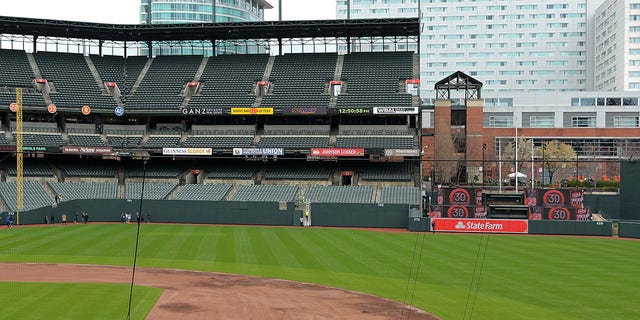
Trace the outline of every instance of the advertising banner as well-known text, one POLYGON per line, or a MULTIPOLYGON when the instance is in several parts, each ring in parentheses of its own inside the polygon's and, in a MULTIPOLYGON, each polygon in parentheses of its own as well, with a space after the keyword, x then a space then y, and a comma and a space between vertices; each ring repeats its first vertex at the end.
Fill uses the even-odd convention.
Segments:
POLYGON ((435 225, 435 230, 445 232, 460 232, 477 233, 481 232, 498 233, 528 233, 528 220, 519 219, 467 219, 445 218, 433 218, 435 225))
POLYGON ((391 156, 404 156, 415 157, 419 156, 420 152, 419 149, 385 149, 384 151, 384 155, 388 157, 391 156))
POLYGON ((233 148, 233 155, 238 156, 247 156, 264 155, 269 156, 280 155, 284 155, 284 149, 282 148, 233 148))
POLYGON ((274 109, 272 108, 231 108, 231 115, 273 115, 274 113, 274 109))
POLYGON ((326 157, 334 157, 338 156, 349 157, 364 156, 364 148, 311 148, 311 156, 326 157))
POLYGON ((182 108, 180 112, 184 115, 222 115, 224 112, 223 108, 182 108))
POLYGON ((113 152, 111 151, 113 151, 111 147, 93 147, 73 146, 63 146, 62 149, 62 153, 65 154, 108 154, 113 152))
POLYGON ((163 148, 163 155, 186 155, 190 156, 207 155, 212 155, 212 148, 163 148))
POLYGON ((282 114, 287 115, 326 115, 327 113, 327 108, 325 107, 298 107, 296 108, 283 108, 282 110, 282 114))
POLYGON ((372 109, 368 108, 338 108, 336 109, 332 109, 338 114, 370 114, 372 113, 372 109))
POLYGON ((418 107, 374 107, 373 110, 373 114, 418 114, 418 107))

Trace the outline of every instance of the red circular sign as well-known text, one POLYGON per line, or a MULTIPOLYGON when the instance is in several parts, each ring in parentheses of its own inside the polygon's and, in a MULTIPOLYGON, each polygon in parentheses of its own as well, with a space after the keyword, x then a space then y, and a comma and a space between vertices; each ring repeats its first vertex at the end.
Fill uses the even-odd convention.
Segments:
POLYGON ((550 220, 569 220, 570 218, 570 213, 568 209, 569 208, 551 208, 549 209, 548 218, 550 220))
POLYGON ((543 197, 543 203, 547 206, 560 206, 564 205, 565 201, 564 194, 563 196, 562 192, 554 189, 546 192, 543 197))
POLYGON ((462 206, 452 206, 448 209, 447 213, 449 218, 468 218, 469 214, 468 210, 466 207, 462 206))
POLYGON ((81 111, 83 115, 89 115, 91 112, 91 108, 87 105, 86 105, 82 107, 81 111))
POLYGON ((15 112, 16 112, 18 107, 17 103, 11 103, 9 107, 10 111, 15 112))
POLYGON ((471 199, 471 198, 468 191, 464 189, 460 188, 459 188, 452 190, 449 195, 449 203, 452 204, 462 204, 466 205, 470 203, 471 199))
POLYGON ((49 113, 53 114, 57 112, 57 108, 55 104, 52 103, 47 106, 47 109, 49 113))

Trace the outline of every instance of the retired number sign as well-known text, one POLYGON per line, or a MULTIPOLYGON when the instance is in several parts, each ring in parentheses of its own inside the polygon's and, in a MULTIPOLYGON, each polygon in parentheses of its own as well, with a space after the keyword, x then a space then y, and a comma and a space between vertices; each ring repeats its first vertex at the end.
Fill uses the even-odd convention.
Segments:
POLYGON ((466 205, 470 203, 471 198, 469 193, 467 190, 460 188, 455 188, 457 189, 453 189, 449 195, 449 203, 452 204, 462 204, 466 205))
POLYGON ((565 198, 561 191, 556 190, 554 189, 555 190, 550 190, 545 193, 543 197, 543 203, 547 206, 563 206, 565 202, 565 198))
POLYGON ((448 210, 448 216, 451 218, 468 218, 468 210, 466 207, 462 206, 451 206, 448 210))
POLYGON ((550 208, 549 211, 548 219, 551 220, 569 220, 570 218, 570 213, 568 209, 566 208, 550 208))

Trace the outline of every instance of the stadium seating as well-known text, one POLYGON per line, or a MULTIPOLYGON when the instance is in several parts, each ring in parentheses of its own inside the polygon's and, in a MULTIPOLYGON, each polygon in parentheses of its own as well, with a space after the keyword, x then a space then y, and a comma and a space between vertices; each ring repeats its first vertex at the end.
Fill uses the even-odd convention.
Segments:
POLYGON ((382 188, 379 203, 415 204, 419 204, 421 196, 419 188, 413 187, 406 187, 390 186, 382 188))
POLYGON ((293 201, 298 190, 298 186, 294 185, 240 185, 231 200, 236 201, 293 201))
POLYGON ((336 147, 351 148, 368 148, 385 149, 389 148, 396 149, 418 149, 418 142, 416 137, 397 137, 359 136, 338 136, 336 142, 336 147))
POLYGON ((34 56, 43 77, 49 82, 53 82, 56 91, 50 93, 51 101, 59 107, 78 108, 88 104, 91 108, 100 109, 113 109, 116 105, 114 98, 106 93, 103 93, 83 56, 79 54, 44 52, 37 52, 34 56))
POLYGON ((180 142, 181 137, 173 135, 150 135, 147 140, 144 144, 145 147, 150 148, 177 147, 180 142))
POLYGON ((350 107, 410 107, 412 103, 412 95, 398 92, 400 82, 413 77, 412 64, 413 54, 409 52, 368 52, 366 53, 353 53, 345 55, 341 78, 346 83, 347 93, 338 96, 337 103, 337 108, 350 107))
POLYGON ((272 83, 273 87, 273 92, 263 97, 261 106, 266 107, 279 107, 283 108, 300 107, 329 107, 330 96, 325 90, 325 84, 333 79, 336 67, 337 54, 318 53, 316 54, 287 54, 276 57, 269 79, 272 83))
POLYGON ((328 163, 321 163, 323 162, 316 163, 312 166, 304 162, 287 162, 284 164, 280 161, 277 163, 269 163, 266 170, 264 178, 267 179, 281 179, 304 180, 329 180, 332 174, 335 169, 335 165, 328 163))
MULTIPOLYGON (((35 76, 24 51, 16 50, 10 50, 0 49, 0 71, 0 87, 14 87, 33 88, 35 76)), ((14 96, 14 102, 15 100, 15 94, 14 96)))
MULTIPOLYGON (((54 173, 53 168, 49 162, 36 159, 28 159, 30 158, 24 160, 23 165, 23 176, 30 176, 53 177, 54 173)), ((16 162, 13 158, 9 163, 5 162, 0 163, 0 167, 4 167, 7 169, 9 176, 16 176, 17 172, 16 167, 16 162)))
POLYGON ((142 136, 125 136, 107 135, 108 145, 114 148, 135 148, 139 146, 143 138, 142 136))
POLYGON ((404 162, 402 163, 369 164, 362 164, 355 170, 359 172, 361 179, 365 180, 380 181, 412 181, 412 168, 410 163, 404 162))
POLYGON ((173 200, 189 200, 212 201, 221 201, 228 192, 232 188, 232 184, 186 184, 174 195, 173 200))
POLYGON ((69 144, 77 146, 105 146, 107 145, 100 135, 96 134, 69 134, 69 144))
POLYGON ((265 124, 263 133, 260 140, 259 147, 276 147, 285 148, 291 150, 307 150, 311 148, 322 147, 328 147, 330 140, 330 125, 271 125, 265 124))
POLYGON ((107 161, 92 161, 87 160, 83 161, 66 161, 62 166, 64 172, 66 176, 75 177, 111 177, 115 178, 117 169, 117 164, 107 161))
POLYGON ((190 107, 252 107, 256 97, 252 89, 255 84, 262 79, 269 57, 268 55, 221 55, 223 56, 210 57, 202 75, 200 81, 203 87, 200 93, 191 97, 189 104, 190 107))
POLYGON ((353 203, 371 203, 373 188, 370 186, 327 186, 313 185, 308 188, 303 196, 309 201, 312 202, 353 203))
POLYGON ((6 137, 6 133, 4 131, 0 131, 0 145, 6 145, 10 144, 10 142, 6 137))
POLYGON ((253 142, 253 136, 207 136, 189 135, 181 146, 186 147, 205 147, 217 149, 227 149, 237 147, 250 147, 253 142))
POLYGON ((262 165, 261 163, 253 162, 248 162, 242 163, 222 161, 216 161, 214 162, 208 162, 205 164, 201 165, 196 169, 201 169, 205 171, 205 173, 209 179, 252 179, 260 169, 262 165))
MULTIPOLYGON (((143 199, 164 199, 173 189, 177 185, 174 183, 144 183, 144 194, 143 199)), ((142 183, 133 182, 125 183, 125 197, 128 199, 140 199, 142 191, 142 183)))
POLYGON ((125 58, 117 56, 103 56, 91 55, 90 57, 98 72, 103 82, 115 82, 118 86, 122 94, 129 92, 139 76, 146 63, 149 58, 142 56, 134 56, 125 58))
POLYGON ((53 189, 56 194, 62 195, 64 200, 67 201, 78 199, 118 199, 118 192, 117 183, 101 182, 48 182, 49 186, 53 189))
MULTIPOLYGON (((176 178, 180 173, 186 169, 186 164, 179 162, 167 162, 151 161, 144 166, 145 171, 144 174, 146 178, 176 178)), ((127 165, 127 173, 128 177, 143 177, 143 166, 141 162, 136 163, 131 163, 127 165)))
MULTIPOLYGON (((23 145, 28 146, 58 146, 65 145, 66 143, 60 134, 34 133, 23 133, 23 145)), ((13 133, 13 141, 16 141, 16 135, 17 134, 13 133)))
POLYGON ((137 89, 125 98, 126 102, 126 107, 141 110, 173 110, 178 111, 182 103, 184 98, 181 93, 186 84, 194 79, 195 74, 202 60, 202 56, 156 56, 151 64, 142 81, 137 89))
MULTIPOLYGON (((23 198, 23 207, 22 211, 25 211, 33 209, 52 205, 53 201, 40 183, 31 181, 25 181, 23 185, 24 189, 23 198)), ((0 182, 0 195, 11 211, 17 211, 17 203, 16 182, 0 182)))

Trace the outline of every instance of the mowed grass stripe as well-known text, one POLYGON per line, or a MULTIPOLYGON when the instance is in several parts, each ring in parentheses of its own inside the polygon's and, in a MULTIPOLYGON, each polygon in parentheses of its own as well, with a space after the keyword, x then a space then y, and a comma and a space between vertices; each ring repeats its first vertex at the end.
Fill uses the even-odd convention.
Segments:
MULTIPOLYGON (((14 283, 0 282, 0 299, 6 303, 7 308, 3 308, 1 319, 46 319, 50 320, 83 319, 124 319, 128 309, 128 298, 129 286, 114 284, 82 284, 60 283, 14 283)), ((132 304, 132 319, 142 319, 146 317, 162 292, 162 290, 157 288, 135 287, 135 295, 132 304)))
MULTIPOLYGON (((637 319, 637 313, 633 313, 640 291, 640 277, 634 271, 640 269, 640 242, 600 238, 432 234, 394 234, 344 229, 316 228, 291 228, 153 225, 144 228, 141 245, 150 245, 151 251, 141 251, 141 265, 250 274, 324 284, 375 294, 402 301, 407 297, 415 305, 430 311, 445 319, 461 319, 468 296, 475 299, 473 319, 637 319), (486 243, 487 249, 477 294, 469 289, 470 280, 481 271, 475 266, 479 248, 483 250, 486 243), (175 241, 174 235, 182 239, 176 253, 167 254, 162 248, 167 248, 166 242, 175 241), (207 242, 204 238, 210 239, 212 252, 207 255, 207 242)), ((130 265, 134 234, 124 236, 124 247, 116 249, 119 253, 130 252, 129 257, 114 257, 100 250, 112 247, 102 242, 111 242, 121 236, 105 236, 132 226, 110 225, 91 225, 107 232, 83 228, 87 233, 74 234, 75 241, 86 243, 88 253, 93 248, 93 256, 81 256, 63 245, 52 254, 45 249, 22 244, 15 249, 0 246, 0 260, 5 261, 65 261, 85 263, 108 263, 130 265)), ((61 239, 54 232, 68 233, 62 228, 19 228, 12 230, 0 230, 0 239, 20 244, 26 239, 61 239)))

